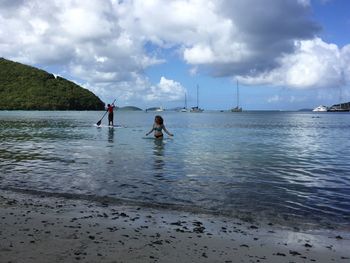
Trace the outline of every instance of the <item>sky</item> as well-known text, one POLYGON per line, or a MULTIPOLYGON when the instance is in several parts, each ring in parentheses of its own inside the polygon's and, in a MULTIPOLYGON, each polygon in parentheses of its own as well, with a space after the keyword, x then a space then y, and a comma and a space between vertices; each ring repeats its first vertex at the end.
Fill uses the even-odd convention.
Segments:
POLYGON ((320 105, 330 106, 337 103, 350 101, 350 1, 346 0, 92 0, 85 1, 74 0, 0 0, 0 57, 37 67, 70 80, 95 93, 104 103, 111 103, 116 97, 118 106, 134 105, 143 108, 160 106, 164 108, 183 107, 187 97, 187 107, 196 106, 197 86, 199 106, 207 110, 227 110, 237 105, 237 82, 239 87, 239 105, 245 110, 296 110, 304 108, 314 108, 320 105))

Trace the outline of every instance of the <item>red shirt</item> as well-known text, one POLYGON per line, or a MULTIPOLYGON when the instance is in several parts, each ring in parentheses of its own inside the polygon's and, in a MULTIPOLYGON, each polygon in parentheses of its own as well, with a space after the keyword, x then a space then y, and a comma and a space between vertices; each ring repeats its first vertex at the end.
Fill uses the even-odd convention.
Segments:
POLYGON ((109 113, 113 113, 113 110, 115 106, 112 106, 112 105, 107 108, 107 109, 109 113))

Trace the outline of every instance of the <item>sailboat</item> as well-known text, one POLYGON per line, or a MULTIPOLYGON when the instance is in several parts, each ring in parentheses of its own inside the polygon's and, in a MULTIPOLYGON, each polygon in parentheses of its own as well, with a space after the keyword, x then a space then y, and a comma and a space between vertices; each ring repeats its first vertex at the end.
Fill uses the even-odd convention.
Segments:
POLYGON ((203 109, 199 108, 199 104, 198 99, 199 95, 198 97, 199 91, 199 87, 197 84, 197 105, 196 107, 192 107, 190 111, 190 112, 194 112, 198 113, 199 112, 203 112, 203 109))
POLYGON ((182 112, 188 112, 187 105, 187 97, 185 92, 185 102, 184 107, 179 111, 182 112))
POLYGON ((231 112, 242 112, 242 107, 239 107, 239 94, 238 79, 237 82, 237 106, 231 109, 231 112))

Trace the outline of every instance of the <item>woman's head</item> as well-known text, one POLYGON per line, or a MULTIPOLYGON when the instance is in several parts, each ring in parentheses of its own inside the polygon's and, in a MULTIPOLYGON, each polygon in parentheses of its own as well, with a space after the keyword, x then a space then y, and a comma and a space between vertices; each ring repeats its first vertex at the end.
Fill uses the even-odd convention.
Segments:
POLYGON ((110 104, 106 105, 109 107, 110 107, 110 104))
POLYGON ((156 115, 158 116, 155 116, 155 123, 159 124, 157 125, 162 125, 163 123, 163 119, 160 115, 156 115))

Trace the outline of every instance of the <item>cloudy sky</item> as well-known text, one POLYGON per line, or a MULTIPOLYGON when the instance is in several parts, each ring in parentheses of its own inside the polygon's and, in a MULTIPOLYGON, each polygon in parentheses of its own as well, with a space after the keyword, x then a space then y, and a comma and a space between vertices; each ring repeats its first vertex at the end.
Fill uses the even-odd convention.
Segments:
POLYGON ((346 0, 148 0, 49 0, 0 0, 0 57, 35 66, 73 81, 92 91, 107 103, 117 97, 119 106, 134 105, 144 108, 154 106, 172 107, 183 106, 186 93, 189 106, 196 106, 196 86, 199 86, 199 106, 208 109, 228 109, 236 105, 236 80, 240 88, 240 105, 249 110, 268 109, 295 110, 302 108, 312 108, 321 104, 330 105, 343 101, 350 101, 350 2, 346 0))

